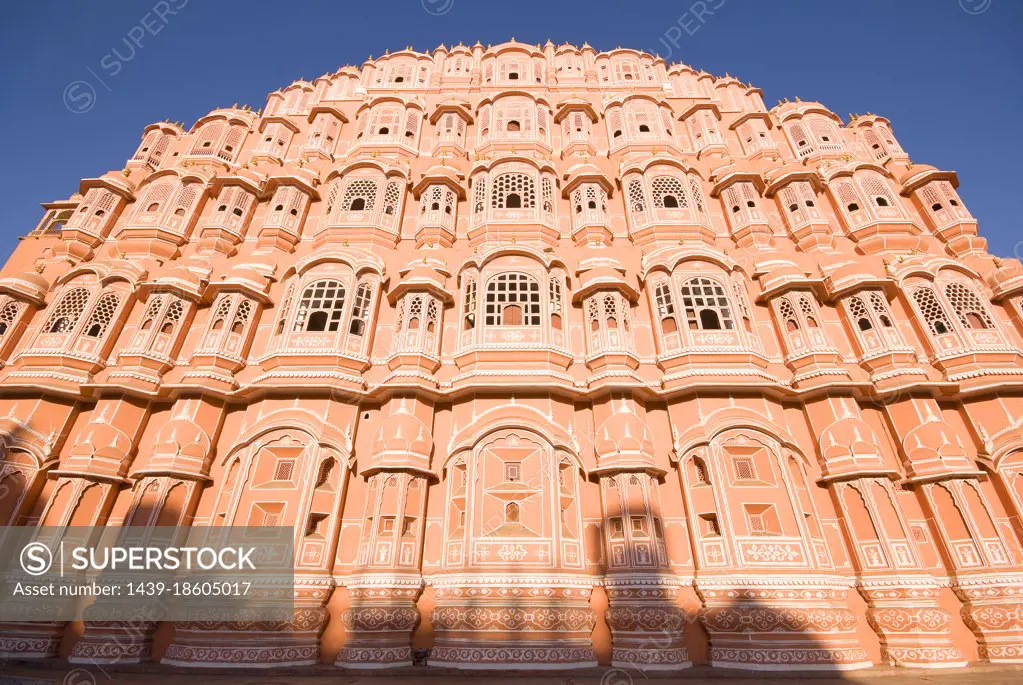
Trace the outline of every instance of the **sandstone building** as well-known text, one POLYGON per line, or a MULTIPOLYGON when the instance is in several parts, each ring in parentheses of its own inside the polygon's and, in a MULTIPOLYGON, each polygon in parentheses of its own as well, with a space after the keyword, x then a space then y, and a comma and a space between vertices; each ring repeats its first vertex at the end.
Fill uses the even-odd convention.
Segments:
POLYGON ((339 666, 578 667, 599 663, 671 670, 697 663, 745 668, 856 668, 881 663, 934 667, 1023 659, 1023 266, 989 255, 952 172, 913 162, 881 115, 840 117, 815 101, 765 104, 758 88, 634 51, 515 43, 396 52, 270 93, 264 108, 217 108, 188 128, 164 121, 149 125, 124 168, 86 179, 68 200, 52 203, 0 273, 0 525, 294 525, 297 611, 291 627, 266 624, 19 623, 0 626, 0 653, 21 658, 65 654, 75 661, 159 660, 185 666, 334 663, 339 666))

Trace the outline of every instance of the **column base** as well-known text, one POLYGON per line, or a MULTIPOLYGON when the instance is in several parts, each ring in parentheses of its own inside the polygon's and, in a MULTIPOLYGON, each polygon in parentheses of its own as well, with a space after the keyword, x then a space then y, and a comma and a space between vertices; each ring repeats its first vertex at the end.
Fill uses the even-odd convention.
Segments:
POLYGON ((154 632, 156 627, 156 622, 100 621, 86 621, 84 636, 75 646, 69 658, 69 663, 138 663, 150 660, 154 632))
POLYGON ((753 670, 843 671, 870 667, 874 664, 859 643, 855 633, 857 620, 847 605, 848 582, 842 578, 814 576, 723 577, 699 578, 696 584, 705 604, 700 617, 710 641, 709 662, 714 667, 753 670))
POLYGON ((66 622, 40 622, 38 623, 0 623, 0 659, 44 659, 57 657, 66 622))
POLYGON ((464 669, 505 669, 540 670, 588 668, 597 665, 590 637, 596 619, 588 603, 592 588, 592 579, 553 579, 549 577, 488 577, 434 578, 437 603, 431 614, 435 638, 428 665, 464 669))
POLYGON ((612 665, 616 667, 663 671, 679 670, 692 665, 683 641, 683 633, 686 620, 685 614, 678 604, 681 581, 674 577, 652 575, 648 577, 606 578, 605 587, 609 602, 606 619, 612 635, 612 665))
POLYGON ((351 606, 342 613, 342 620, 350 637, 336 658, 335 665, 340 667, 382 669, 413 665, 412 636, 421 618, 416 603, 423 584, 419 577, 401 578, 366 575, 348 580, 345 584, 349 591, 351 606))
POLYGON ((296 609, 294 619, 289 622, 262 621, 244 622, 235 621, 205 622, 195 621, 177 622, 174 641, 168 648, 160 663, 186 667, 252 668, 313 665, 319 663, 320 637, 327 620, 327 611, 323 607, 296 609))
POLYGON ((1007 664, 1023 663, 1023 574, 1005 574, 963 577, 956 579, 951 587, 964 605, 961 612, 964 621, 978 638, 980 658, 990 662, 1007 664))
POLYGON ((881 662, 889 665, 912 668, 949 668, 965 666, 967 662, 963 655, 953 644, 950 629, 952 615, 938 604, 939 589, 932 579, 904 577, 897 580, 874 578, 862 579, 858 584, 859 591, 868 604, 867 619, 870 626, 881 640, 881 662))

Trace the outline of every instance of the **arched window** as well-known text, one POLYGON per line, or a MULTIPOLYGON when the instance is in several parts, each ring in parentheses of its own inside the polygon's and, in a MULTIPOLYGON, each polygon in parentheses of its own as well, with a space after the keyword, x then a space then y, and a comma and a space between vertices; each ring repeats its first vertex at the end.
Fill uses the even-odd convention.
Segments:
POLYGON ((358 336, 363 336, 366 331, 370 311, 371 293, 371 286, 367 283, 363 283, 358 286, 353 304, 352 317, 349 329, 350 334, 358 336))
POLYGON ((352 179, 346 188, 341 202, 341 206, 344 211, 356 211, 371 210, 374 208, 377 191, 377 186, 376 182, 368 179, 352 179))
POLYGON ((731 309, 725 289, 716 281, 703 277, 694 277, 684 282, 680 287, 679 292, 682 299, 682 306, 686 314, 687 324, 691 330, 734 330, 734 323, 731 309))
POLYGON ((672 295, 668 282, 662 282, 655 287, 655 301, 657 309, 657 314, 660 321, 662 332, 666 334, 677 332, 678 328, 677 322, 675 318, 675 310, 672 295))
POLYGON ((523 173, 506 173, 495 178, 491 195, 491 205, 493 209, 536 208, 536 197, 535 184, 532 177, 523 173))
POLYGON ((345 300, 345 290, 342 283, 332 280, 321 280, 307 286, 302 295, 296 316, 293 330, 298 332, 302 331, 309 332, 336 332, 339 328, 342 319, 345 300))
POLYGON ((85 288, 75 288, 65 294, 57 307, 51 315, 45 327, 46 333, 68 333, 75 327, 84 310, 90 295, 89 290, 85 288))
POLYGON ((548 306, 551 319, 551 327, 555 330, 561 330, 563 326, 562 317, 562 283, 560 273, 552 273, 549 279, 549 301, 548 306))
POLYGON ((868 309, 862 298, 858 296, 853 296, 849 302, 849 308, 852 318, 859 330, 864 331, 872 330, 874 326, 872 319, 868 313, 868 309))
POLYGON ((688 203, 682 182, 677 178, 673 176, 660 176, 653 179, 651 187, 652 188, 653 204, 654 208, 688 208, 688 203))
POLYGON ((120 301, 120 296, 115 293, 105 293, 100 298, 94 307, 87 322, 83 330, 84 335, 93 338, 101 338, 105 333, 115 314, 120 301))
POLYGON ((912 297, 929 331, 934 335, 943 335, 952 332, 952 326, 945 310, 938 299, 932 287, 928 285, 922 285, 912 291, 912 297))
POLYGON ((975 330, 989 329, 994 328, 994 323, 985 307, 972 289, 963 282, 956 281, 945 284, 944 289, 945 294, 955 313, 965 328, 975 330))
POLYGON ((251 317, 253 307, 251 301, 247 299, 242 299, 235 313, 230 330, 232 334, 238 335, 243 332, 245 326, 251 317))
POLYGON ((23 305, 14 301, 8 301, 0 310, 0 337, 4 336, 13 325, 21 311, 23 305))
POLYGON ((635 216, 645 213, 645 202, 642 183, 639 179, 633 179, 628 186, 628 200, 630 212, 635 216))
POLYGON ((525 274, 517 273, 500 274, 488 283, 485 304, 485 325, 528 326, 541 326, 540 311, 540 292, 539 283, 533 278, 525 274))
POLYGON ((383 201, 383 211, 385 216, 396 216, 398 207, 401 196, 401 185, 396 181, 392 181, 386 186, 383 201))
POLYGON ((475 326, 476 307, 477 297, 477 286, 475 278, 470 277, 466 279, 463 303, 463 330, 472 330, 475 326))

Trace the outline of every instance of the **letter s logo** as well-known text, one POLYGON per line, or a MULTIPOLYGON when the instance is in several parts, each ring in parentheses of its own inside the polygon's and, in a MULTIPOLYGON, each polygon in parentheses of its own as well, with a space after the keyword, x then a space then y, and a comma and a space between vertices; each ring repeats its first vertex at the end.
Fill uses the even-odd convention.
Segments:
POLYGON ((53 556, 51 551, 45 544, 38 542, 34 542, 25 546, 22 551, 20 558, 20 562, 23 570, 28 574, 34 576, 42 575, 48 571, 52 565, 53 561, 53 556))

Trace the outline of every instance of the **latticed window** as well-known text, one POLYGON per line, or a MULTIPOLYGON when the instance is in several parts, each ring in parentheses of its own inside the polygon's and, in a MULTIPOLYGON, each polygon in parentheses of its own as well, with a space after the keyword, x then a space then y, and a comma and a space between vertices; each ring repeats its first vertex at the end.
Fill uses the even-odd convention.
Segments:
POLYGON ((662 282, 656 285, 654 292, 658 318, 661 322, 662 333, 672 333, 677 331, 677 322, 674 317, 675 311, 672 295, 668 282, 662 282))
POLYGON ((862 298, 858 296, 853 296, 849 301, 849 309, 851 317, 861 331, 865 331, 873 329, 874 325, 868 309, 862 298))
POLYGON ((816 300, 806 293, 799 293, 780 297, 777 304, 779 316, 782 320, 787 331, 791 332, 807 328, 819 328, 816 300))
POLYGON ((240 220, 246 214, 254 196, 240 187, 234 186, 227 186, 221 193, 219 197, 215 212, 215 216, 218 223, 228 223, 230 217, 240 220))
POLYGON ((786 297, 780 299, 778 308, 780 316, 784 322, 785 326, 788 331, 795 331, 801 328, 799 320, 794 307, 790 299, 786 297))
POLYGON ((617 108, 610 110, 607 114, 607 124, 611 134, 612 139, 612 143, 622 137, 623 129, 623 119, 621 110, 617 108))
POLYGON ((232 307, 233 299, 231 295, 222 295, 218 303, 211 321, 211 331, 217 332, 223 330, 227 323, 227 318, 232 307))
POLYGON ((468 330, 475 327, 475 322, 477 298, 477 284, 475 278, 470 277, 466 279, 463 303, 464 321, 463 329, 468 330))
POLYGON ((549 213, 554 211, 554 201, 553 184, 550 178, 543 177, 541 181, 542 197, 542 207, 544 212, 549 213))
POLYGON ((150 186, 143 197, 139 202, 135 220, 140 223, 152 215, 154 221, 156 216, 164 209, 174 190, 174 183, 170 182, 164 182, 150 186))
POLYGON ((14 324, 23 308, 23 304, 13 301, 7 301, 0 310, 0 337, 4 336, 14 324))
POLYGON ((859 197, 852 183, 847 180, 842 180, 832 184, 832 187, 838 199, 839 203, 846 212, 851 213, 857 212, 861 210, 860 201, 859 197))
POLYGON ((495 209, 535 208, 536 200, 535 183, 531 176, 521 173, 506 173, 495 178, 491 195, 491 206, 495 209))
POLYGON ((694 178, 690 178, 689 181, 690 191, 696 211, 701 214, 706 214, 706 206, 702 190, 698 181, 694 178))
POLYGON ((818 327, 816 310, 816 306, 806 294, 799 294, 797 298, 801 312, 808 326, 813 327, 818 327))
POLYGON ((84 335, 93 338, 100 338, 104 335, 116 312, 120 301, 120 296, 114 293, 106 293, 100 297, 93 309, 87 322, 83 330, 84 335))
POLYGON ((815 194, 811 185, 805 181, 796 181, 781 189, 780 196, 782 203, 794 224, 805 223, 815 216, 815 194))
POLYGON ((242 299, 237 309, 230 329, 232 333, 239 334, 243 332, 245 326, 252 316, 253 306, 251 301, 247 299, 242 299))
POLYGON ((844 150, 842 141, 834 124, 828 121, 820 119, 815 119, 810 122, 810 129, 818 140, 822 150, 844 150))
POLYGON ((633 179, 628 186, 628 195, 629 209, 634 215, 641 214, 645 211, 645 201, 642 184, 639 179, 633 179))
POLYGON ((364 335, 367 327, 370 309, 371 295, 371 286, 367 283, 361 283, 358 288, 353 302, 352 317, 349 329, 349 334, 360 336, 364 335))
POLYGON ((375 181, 367 179, 353 179, 347 186, 341 204, 343 211, 355 211, 372 210, 374 206, 377 192, 377 185, 375 181))
POLYGON ((293 295, 295 290, 295 282, 289 284, 281 301, 276 325, 275 323, 274 335, 281 335, 285 329, 293 295))
POLYGON ((665 208, 688 208, 688 202, 682 182, 678 178, 671 176, 660 176, 653 179, 652 184, 652 188, 653 206, 658 209, 665 208))
POLYGON ((736 480, 756 480, 757 478, 753 459, 749 457, 735 457, 733 460, 733 466, 735 473, 736 480))
POLYGON ((419 113, 416 111, 408 111, 406 115, 404 135, 405 141, 409 144, 414 144, 418 132, 419 124, 419 113))
POLYGON ((682 307, 685 312, 688 326, 691 330, 733 330, 734 326, 732 312, 725 289, 717 281, 704 277, 692 277, 680 286, 679 292, 682 299, 682 307))
POLYGON ((400 185, 397 181, 392 181, 386 187, 384 195, 384 208, 383 210, 385 215, 392 216, 396 214, 401 195, 401 190, 400 185))
POLYGON ((226 125, 222 122, 206 124, 199 132, 193 145, 190 153, 195 156, 211 156, 215 151, 215 145, 223 133, 226 125))
POLYGON ((474 184, 474 197, 473 210, 478 220, 481 219, 485 208, 486 186, 485 178, 481 176, 475 179, 474 184))
POLYGON ((952 332, 952 326, 947 314, 932 287, 927 285, 922 285, 912 291, 912 297, 930 332, 934 335, 943 335, 952 332))
POLYGON ((812 145, 804 127, 802 124, 796 123, 791 126, 788 130, 791 137, 798 156, 802 158, 811 154, 815 151, 815 146, 812 145))
POLYGON ((557 330, 562 329, 562 284, 560 274, 552 274, 549 280, 549 301, 548 305, 551 318, 552 327, 557 330))
POLYGON ((75 288, 66 293, 46 324, 45 329, 48 333, 66 333, 73 330, 84 311, 91 292, 85 288, 75 288))
POLYGON ((296 316, 293 331, 317 332, 321 331, 336 332, 339 328, 342 320, 345 301, 345 289, 342 283, 334 280, 321 280, 307 286, 302 295, 296 316))
POLYGON ((876 207, 897 209, 898 205, 890 188, 882 179, 873 175, 862 178, 861 185, 865 193, 871 198, 876 207))
POLYGON ((886 299, 879 292, 869 292, 869 298, 872 311, 874 312, 883 327, 889 328, 894 326, 893 322, 893 318, 886 299))
POLYGON ((488 283, 485 304, 485 325, 530 326, 541 326, 540 305, 540 284, 533 278, 525 274, 517 273, 500 274, 488 283))
POLYGON ((964 283, 956 281, 944 285, 944 292, 955 313, 965 328, 978 330, 995 328, 994 323, 984 305, 971 288, 964 283))

